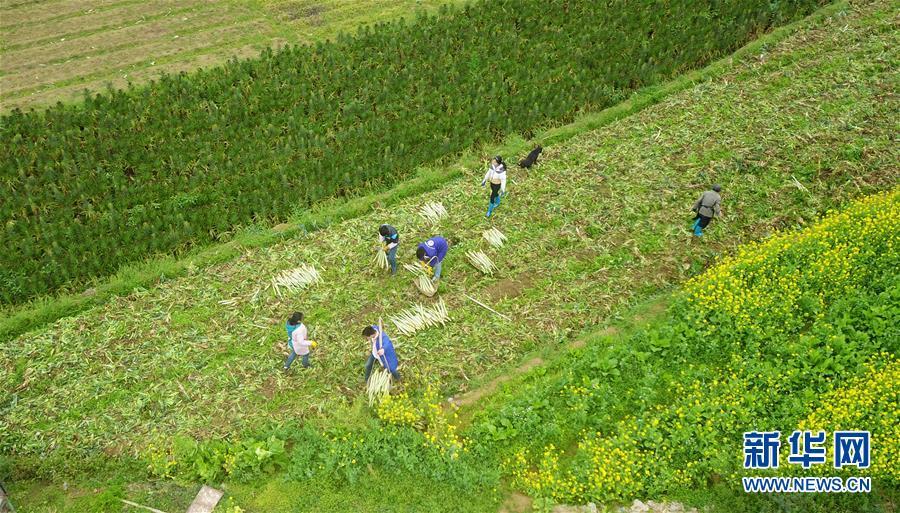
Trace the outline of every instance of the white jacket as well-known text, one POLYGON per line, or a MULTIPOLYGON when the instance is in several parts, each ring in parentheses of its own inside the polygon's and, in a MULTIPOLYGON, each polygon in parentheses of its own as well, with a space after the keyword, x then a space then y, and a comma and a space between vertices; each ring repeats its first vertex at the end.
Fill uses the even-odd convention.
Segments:
POLYGON ((495 184, 500 184, 501 188, 501 192, 505 192, 506 186, 506 170, 505 165, 501 164, 496 166, 492 163, 484 177, 483 182, 489 182, 495 184))

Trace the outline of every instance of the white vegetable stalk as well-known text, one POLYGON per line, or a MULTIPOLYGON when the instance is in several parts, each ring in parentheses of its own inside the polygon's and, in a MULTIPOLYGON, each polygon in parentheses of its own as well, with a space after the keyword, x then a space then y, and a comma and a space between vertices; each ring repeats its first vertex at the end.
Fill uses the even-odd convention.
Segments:
POLYGON ((378 269, 385 270, 389 269, 390 265, 385 251, 379 247, 376 252, 374 263, 378 269))
POLYGON ((296 269, 283 271, 272 279, 272 284, 275 291, 276 295, 281 296, 281 290, 285 289, 289 292, 296 292, 321 281, 320 275, 314 267, 305 263, 304 265, 296 269))
POLYGON ((414 282, 419 291, 426 296, 431 297, 436 293, 437 289, 435 285, 429 277, 423 274, 416 277, 414 282))
POLYGON ((449 313, 443 300, 441 300, 436 304, 430 308, 417 303, 413 308, 402 311, 391 319, 401 334, 410 336, 423 329, 443 325, 449 320, 449 313))
POLYGON ((497 268, 495 265, 486 254, 480 251, 468 251, 466 255, 471 264, 484 274, 491 275, 497 268))
POLYGON ((369 406, 371 407, 377 402, 390 393, 392 381, 392 376, 388 370, 383 368, 374 371, 370 376, 367 387, 368 401, 369 406))
POLYGON ((417 276, 427 276, 427 271, 425 267, 421 265, 412 264, 404 263, 403 266, 406 270, 417 276))
POLYGON ((447 211, 441 203, 428 203, 423 206, 419 214, 425 219, 433 224, 438 222, 439 220, 447 215, 447 211))
POLYGON ((490 245, 496 248, 502 247, 507 238, 502 232, 495 228, 492 228, 483 232, 483 237, 488 241, 490 245))

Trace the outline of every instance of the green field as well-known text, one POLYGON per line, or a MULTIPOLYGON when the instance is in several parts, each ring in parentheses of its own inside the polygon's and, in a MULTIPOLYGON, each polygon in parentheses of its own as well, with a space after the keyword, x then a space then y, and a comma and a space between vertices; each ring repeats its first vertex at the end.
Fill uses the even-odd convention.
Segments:
POLYGON ((419 12, 433 12, 442 4, 453 4, 456 0, 326 0, 318 1, 296 0, 276 1, 230 0, 223 2, 154 0, 143 2, 131 0, 104 0, 96 3, 79 0, 6 1, 0 7, 0 111, 5 112, 14 108, 38 108, 62 101, 67 103, 81 98, 85 89, 94 92, 104 91, 110 85, 119 89, 130 83, 141 84, 157 78, 163 73, 177 73, 216 66, 233 57, 254 58, 263 48, 314 42, 336 37, 340 32, 353 32, 361 25, 405 17, 410 20, 419 12))
MULTIPOLYGON (((110 510, 121 496, 176 510, 190 501, 192 487, 147 478, 143 470, 148 446, 169 447, 174 433, 202 440, 300 432, 380 429, 363 403, 361 376, 366 347, 357 332, 381 316, 391 331, 391 315, 422 300, 407 273, 393 279, 373 270, 371 246, 378 223, 389 222, 401 229, 401 260, 409 263, 415 242, 439 232, 453 241, 439 295, 449 305, 451 320, 446 327, 395 339, 408 394, 417 397, 429 382, 445 396, 463 397, 463 418, 487 419, 492 412, 479 414, 478 386, 515 369, 553 361, 583 335, 630 313, 628 309, 704 271, 715 258, 780 230, 801 226, 856 197, 895 187, 898 176, 896 143, 896 7, 889 1, 843 3, 809 22, 754 46, 734 62, 717 65, 707 79, 629 117, 598 127, 609 115, 589 116, 526 141, 510 139, 502 150, 511 162, 535 143, 546 143, 540 166, 528 171, 512 170, 507 197, 489 222, 482 217, 487 195, 479 186, 483 162, 496 148, 476 149, 453 172, 461 176, 420 195, 381 195, 367 213, 311 233, 296 232, 273 244, 267 232, 243 238, 234 260, 189 269, 187 274, 120 297, 13 339, 0 362, 0 384, 12 393, 0 403, 0 449, 6 470, 31 479, 11 485, 26 510, 110 510), (312 337, 320 342, 311 369, 282 375, 284 318, 295 308, 305 312, 312 337), (725 218, 713 224, 702 242, 690 241, 688 207, 712 181, 724 184, 725 218), (322 273, 322 283, 290 297, 276 297, 268 286, 273 274, 310 263, 322 273), (494 276, 484 277, 465 260, 465 251, 483 249, 500 268, 494 276), (433 227, 417 214, 422 204, 440 200, 450 215, 433 227), (480 234, 492 225, 510 238, 503 248, 490 250, 480 234), (74 476, 82 483, 63 493, 49 483, 74 476), (505 321, 467 300, 468 294, 512 318, 505 321)), ((226 490, 247 511, 345 511, 348 494, 359 492, 357 510, 492 511, 518 483, 494 476, 463 456, 465 466, 426 478, 382 468, 373 460, 363 483, 314 475, 301 487, 296 473, 243 483, 226 479, 226 490)), ((422 169, 423 182, 442 182, 440 170, 422 169)), ((635 95, 637 104, 666 88, 635 95)), ((300 462, 302 452, 296 444, 287 456, 300 462)), ((462 436, 477 436, 478 423, 462 436)))
POLYGON ((0 122, 0 192, 10 199, 0 205, 0 243, 13 249, 0 255, 0 304, 12 311, 36 299, 52 300, 56 294, 71 295, 100 284, 125 266, 230 240, 233 232, 246 226, 275 224, 324 200, 365 195, 403 182, 423 162, 449 161, 473 145, 493 143, 515 133, 531 138, 535 129, 569 122, 577 113, 609 107, 639 88, 652 86, 725 55, 760 34, 812 11, 823 0, 751 1, 685 10, 690 1, 630 4, 631 0, 619 0, 625 9, 596 9, 593 2, 510 0, 442 10, 439 15, 418 17, 414 23, 380 23, 334 41, 287 48, 201 72, 166 76, 148 86, 87 97, 81 106, 56 105, 41 113, 12 112, 0 122))

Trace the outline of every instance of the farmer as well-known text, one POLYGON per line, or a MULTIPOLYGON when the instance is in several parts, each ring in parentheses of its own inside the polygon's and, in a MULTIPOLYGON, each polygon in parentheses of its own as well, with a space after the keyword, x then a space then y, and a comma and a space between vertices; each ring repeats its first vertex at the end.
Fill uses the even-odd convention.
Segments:
POLYGON ((714 217, 721 217, 721 195, 720 197, 721 187, 719 184, 714 184, 710 191, 704 192, 691 209, 696 214, 695 221, 693 225, 693 234, 698 237, 703 236, 703 229, 706 228, 714 217))
POLYGON ((286 329, 288 336, 288 346, 290 353, 284 365, 284 372, 288 371, 291 365, 298 355, 302 357, 302 366, 306 368, 310 367, 309 358, 310 348, 316 347, 316 342, 307 339, 308 334, 306 326, 302 322, 303 318, 303 314, 299 312, 294 312, 287 321, 286 325, 286 329))
POLYGON ((444 238, 440 236, 434 236, 426 241, 417 245, 416 255, 419 262, 433 273, 432 281, 437 282, 440 278, 442 267, 442 262, 448 252, 449 246, 448 241, 444 238))
POLYGON ((371 374, 374 363, 377 359, 381 366, 389 371, 395 381, 400 381, 400 375, 398 371, 398 360, 392 342, 386 333, 382 333, 377 326, 367 326, 363 329, 362 333, 371 347, 371 351, 366 363, 364 381, 367 382, 371 374))
POLYGON ((397 271, 397 266, 396 255, 399 242, 399 235, 396 228, 387 224, 382 224, 379 228, 379 233, 391 269, 391 275, 395 275, 397 271))
POLYGON ((488 207, 486 217, 491 217, 493 210, 500 205, 501 195, 505 195, 506 189, 506 168, 501 155, 497 155, 492 160, 488 170, 485 175, 481 184, 483 186, 488 182, 490 182, 491 193, 488 207))

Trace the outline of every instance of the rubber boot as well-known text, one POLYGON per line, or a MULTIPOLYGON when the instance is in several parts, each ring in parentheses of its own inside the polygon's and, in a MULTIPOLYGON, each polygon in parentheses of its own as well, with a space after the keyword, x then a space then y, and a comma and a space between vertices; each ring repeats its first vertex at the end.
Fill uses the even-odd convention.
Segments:
POLYGON ((693 234, 698 237, 702 237, 702 229, 700 225, 700 219, 698 218, 695 222, 693 226, 693 234))
POLYGON ((486 218, 490 218, 495 207, 495 205, 493 201, 492 200, 489 204, 486 215, 486 218))

